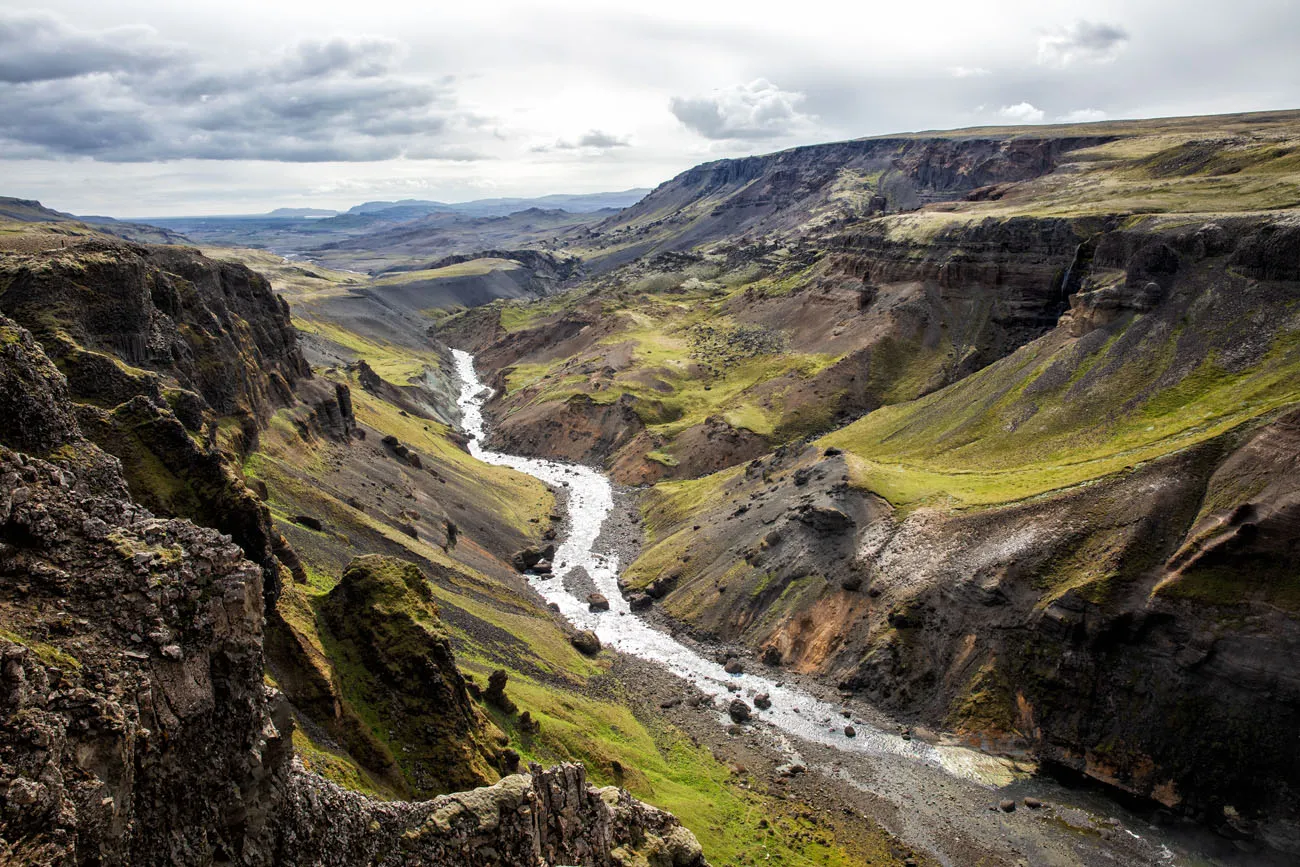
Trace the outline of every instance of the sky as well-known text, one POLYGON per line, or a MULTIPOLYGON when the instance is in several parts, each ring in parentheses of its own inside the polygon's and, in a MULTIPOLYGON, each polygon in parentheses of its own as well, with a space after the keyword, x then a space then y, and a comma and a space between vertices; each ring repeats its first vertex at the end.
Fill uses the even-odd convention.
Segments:
POLYGON ((276 207, 344 208, 365 200, 415 198, 447 201, 651 187, 698 163, 824 141, 928 129, 1236 112, 1300 107, 1300 4, 1290 0, 1048 0, 875 2, 656 0, 652 4, 580 0, 397 3, 386 0, 187 0, 0 0, 0 194, 36 199, 61 211, 128 217, 266 212, 276 207))

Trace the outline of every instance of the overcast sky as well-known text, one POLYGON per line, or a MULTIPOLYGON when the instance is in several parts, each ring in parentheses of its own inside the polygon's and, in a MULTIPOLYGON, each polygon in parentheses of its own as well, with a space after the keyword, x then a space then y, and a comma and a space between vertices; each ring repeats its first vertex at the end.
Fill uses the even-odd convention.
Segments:
POLYGON ((700 161, 872 134, 976 125, 1192 114, 1300 107, 1300 4, 1292 0, 1035 0, 854 3, 669 0, 634 4, 584 0, 437 2, 301 0, 43 0, 38 4, 0 0, 0 194, 36 198, 60 210, 127 217, 258 212, 279 206, 345 207, 367 199, 424 198, 454 201, 493 196, 604 191, 655 185, 700 161))

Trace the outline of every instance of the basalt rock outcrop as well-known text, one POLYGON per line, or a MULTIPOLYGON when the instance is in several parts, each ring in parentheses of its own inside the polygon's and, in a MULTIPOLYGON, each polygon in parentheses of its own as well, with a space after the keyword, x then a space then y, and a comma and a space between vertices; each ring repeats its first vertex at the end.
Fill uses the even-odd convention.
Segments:
MULTIPOLYGON (((229 537, 182 519, 157 517, 131 499, 118 461, 82 435, 65 380, 27 332, 0 317, 0 730, 0 852, 36 864, 170 865, 549 864, 617 865, 652 861, 682 867, 703 865, 699 845, 674 819, 615 790, 589 788, 580 767, 567 766, 508 778, 497 785, 419 803, 371 801, 304 772, 293 760, 289 706, 264 680, 263 635, 266 619, 261 570, 229 537)), ((398 618, 393 632, 366 637, 380 654, 394 661, 388 639, 406 646, 410 623, 398 618)), ((453 700, 457 697, 454 662, 435 639, 430 652, 453 700)), ((344 596, 367 584, 361 579, 345 584, 344 596)))
POLYGON ((912 210, 924 204, 961 199, 977 189, 1039 177, 1053 171, 1063 153, 1107 142, 1106 137, 985 139, 974 137, 960 139, 919 137, 866 139, 796 148, 772 154, 716 161, 697 166, 660 185, 641 201, 595 227, 597 243, 609 243, 612 250, 588 264, 594 270, 618 266, 648 251, 685 251, 702 244, 749 233, 775 233, 795 237, 820 219, 843 220, 878 213, 912 210))

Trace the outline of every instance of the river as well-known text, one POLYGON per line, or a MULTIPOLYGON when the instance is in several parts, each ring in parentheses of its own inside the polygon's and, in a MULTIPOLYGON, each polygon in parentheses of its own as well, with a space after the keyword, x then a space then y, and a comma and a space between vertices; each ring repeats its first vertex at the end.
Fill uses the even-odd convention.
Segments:
MULTIPOLYGON (((913 805, 926 799, 954 799, 945 779, 965 783, 967 803, 982 796, 997 801, 994 790, 1016 779, 1007 761, 966 747, 909 740, 854 718, 855 736, 848 736, 840 706, 819 699, 803 689, 752 672, 729 674, 719 663, 700 654, 631 611, 618 586, 620 561, 614 552, 597 550, 602 528, 615 505, 613 485, 602 473, 589 467, 492 451, 484 448, 485 424, 481 408, 493 392, 478 379, 471 354, 453 349, 454 362, 461 381, 459 405, 470 454, 481 461, 522 471, 566 493, 567 531, 554 555, 552 576, 533 576, 531 585, 576 628, 595 631, 604 646, 655 663, 714 698, 713 712, 721 728, 731 724, 726 708, 737 695, 751 707, 755 724, 769 726, 774 741, 789 760, 802 761, 802 753, 810 753, 810 768, 859 788, 892 789, 910 790, 883 794, 913 805), (584 594, 573 592, 571 579, 580 569, 609 601, 609 611, 590 611, 584 594), (868 771, 855 778, 847 758, 869 759, 868 771), (754 695, 767 692, 772 704, 769 710, 753 708, 754 695)), ((1100 798, 1075 795, 1049 783, 1036 784, 1048 787, 1039 791, 1101 822, 1097 807, 1125 819, 1104 819, 1118 831, 1124 854, 1102 851, 1109 847, 1094 838, 1099 860, 1081 856, 1081 860, 1051 858, 1027 863, 1220 864, 1266 863, 1262 861, 1240 861, 1230 853, 1216 852, 1221 858, 1204 858, 1204 851, 1186 858, 1187 849, 1204 850, 1205 835, 1193 834, 1193 841, 1175 839, 1100 798)), ((944 848, 924 822, 909 827, 922 843, 944 848)), ((977 833, 988 816, 972 816, 957 821, 959 833, 977 833)), ((1033 849, 1029 838, 1017 842, 1033 849)))

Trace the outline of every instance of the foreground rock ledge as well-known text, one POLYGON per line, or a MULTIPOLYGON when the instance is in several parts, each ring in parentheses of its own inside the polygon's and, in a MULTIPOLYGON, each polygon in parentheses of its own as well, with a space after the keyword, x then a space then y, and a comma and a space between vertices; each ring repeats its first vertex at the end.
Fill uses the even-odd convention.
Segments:
POLYGON ((545 865, 556 864, 611 865, 651 864, 657 867, 701 867, 706 863, 696 838, 671 815, 643 803, 616 787, 598 789, 588 785, 582 765, 564 764, 545 770, 534 764, 529 773, 508 776, 495 785, 421 802, 376 802, 306 772, 295 761, 295 774, 278 836, 282 849, 277 863, 287 865, 545 865))

